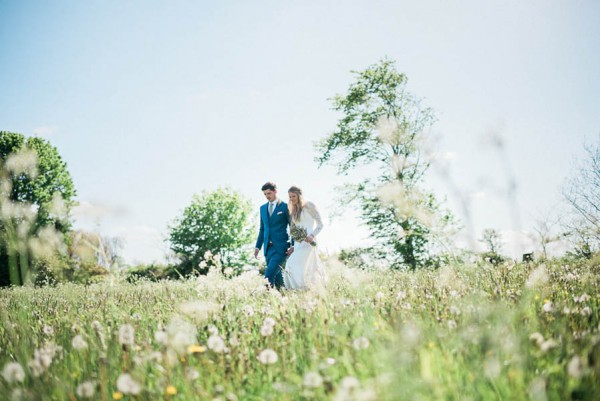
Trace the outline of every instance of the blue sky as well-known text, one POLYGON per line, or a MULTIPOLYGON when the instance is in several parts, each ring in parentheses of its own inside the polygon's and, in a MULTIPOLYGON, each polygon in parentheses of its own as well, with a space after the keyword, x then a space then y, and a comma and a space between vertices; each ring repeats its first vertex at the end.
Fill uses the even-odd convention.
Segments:
MULTIPOLYGON (((438 121, 429 134, 441 159, 426 183, 461 217, 461 198, 468 201, 474 235, 479 238, 482 228, 497 228, 515 240, 508 250, 516 254, 532 246, 515 232, 531 229, 534 219, 560 205, 560 187, 576 159, 582 157, 584 140, 597 141, 600 135, 600 5, 599 1, 234 1, 0 1, 0 129, 45 137, 58 147, 74 179, 81 205, 75 212, 76 227, 100 229, 104 234, 121 236, 127 241, 123 253, 129 263, 163 259, 167 226, 191 200, 193 194, 222 185, 233 187, 252 199, 256 207, 264 201, 259 188, 265 180, 275 180, 283 190, 295 183, 327 214, 333 209, 333 187, 343 182, 331 168, 317 169, 313 143, 332 131, 339 116, 330 110, 329 97, 344 92, 353 79, 351 70, 361 70, 387 56, 409 77, 409 89, 437 111, 438 121), (516 179, 517 189, 513 200, 506 199, 509 180, 516 179), (492 145, 494 136, 503 138, 503 151, 492 145)), ((351 214, 329 223, 319 242, 329 250, 360 244, 366 238, 351 214)))

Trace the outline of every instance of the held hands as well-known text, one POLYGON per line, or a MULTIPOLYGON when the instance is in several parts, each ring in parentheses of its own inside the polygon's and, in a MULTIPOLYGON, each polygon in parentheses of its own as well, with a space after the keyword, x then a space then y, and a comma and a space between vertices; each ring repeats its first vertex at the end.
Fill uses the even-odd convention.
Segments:
POLYGON ((294 252, 294 248, 292 245, 291 247, 287 249, 286 254, 288 256, 289 256, 294 252))
POLYGON ((314 241, 314 236, 312 235, 308 235, 305 240, 307 243, 312 244, 314 241))

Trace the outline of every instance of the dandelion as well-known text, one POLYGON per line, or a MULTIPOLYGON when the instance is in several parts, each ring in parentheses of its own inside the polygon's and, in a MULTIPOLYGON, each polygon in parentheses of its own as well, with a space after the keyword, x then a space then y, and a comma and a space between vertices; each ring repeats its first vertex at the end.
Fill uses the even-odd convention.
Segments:
POLYGON ((213 335, 208 338, 207 343, 208 348, 215 352, 216 353, 220 353, 224 352, 226 350, 224 339, 217 335, 213 335))
POLYGON ((454 320, 449 320, 447 323, 448 327, 450 330, 454 330, 457 326, 457 322, 454 320))
POLYGON ((403 291, 399 291, 396 298, 398 300, 396 301, 401 301, 405 299, 406 297, 406 293, 403 291))
POLYGON ((177 388, 174 386, 170 385, 168 386, 167 386, 165 390, 165 394, 169 396, 176 395, 177 393, 177 388))
POLYGON ((118 377, 117 382, 117 387, 120 392, 124 394, 138 395, 141 392, 142 388, 141 384, 133 379, 128 373, 123 373, 118 377))
POLYGON ((232 276, 234 272, 234 269, 232 267, 229 267, 225 268, 223 272, 225 276, 232 276))
POLYGON ((191 367, 186 367, 185 372, 185 377, 189 380, 195 380, 199 378, 200 376, 199 372, 195 369, 191 367))
POLYGON ((44 325, 43 329, 42 330, 43 334, 47 336, 53 336, 54 334, 54 330, 52 326, 44 325))
POLYGON ((258 357, 259 362, 265 365, 268 365, 276 363, 278 361, 278 357, 275 351, 271 349, 264 349, 266 350, 261 351, 258 357))
POLYGON ((589 306, 585 306, 587 307, 582 308, 580 312, 581 315, 586 316, 590 316, 592 312, 591 308, 589 306))
POLYGON ((119 332, 119 343, 123 345, 133 345, 135 340, 134 335, 134 327, 128 324, 125 324, 120 327, 119 332))
POLYGON ((274 327, 276 323, 274 319, 270 317, 266 317, 263 322, 263 326, 269 326, 274 327))
POLYGON ((376 300, 380 301, 381 300, 385 297, 385 294, 383 292, 379 291, 380 292, 377 292, 375 296, 376 300))
POLYGON ((252 306, 248 305, 245 305, 243 309, 245 314, 250 317, 254 315, 255 312, 252 306))
POLYGON ((274 331, 273 326, 265 325, 263 325, 260 332, 261 336, 266 337, 267 337, 272 335, 274 331))
POLYGON ((363 350, 368 348, 370 343, 368 339, 364 337, 362 337, 355 339, 353 342, 353 346, 355 350, 363 350))
POLYGON ((90 381, 85 381, 77 386, 76 391, 77 395, 81 398, 92 398, 94 395, 96 386, 94 382, 90 381))
POLYGON ((558 345, 556 341, 552 339, 550 339, 545 341, 540 345, 540 348, 543 353, 545 353, 549 351, 549 350, 554 348, 558 345))
POLYGON ((449 310, 451 314, 456 315, 460 315, 461 312, 459 308, 453 305, 454 306, 451 306, 449 310))
POLYGON ((551 301, 546 301, 543 306, 542 308, 543 312, 548 313, 552 313, 554 310, 553 305, 551 301))
POLYGON ((210 334, 214 336, 217 336, 219 333, 218 328, 216 326, 212 325, 211 324, 208 328, 209 335, 210 334))
POLYGON ((116 391, 118 392, 113 392, 112 396, 113 400, 117 400, 117 401, 122 399, 123 397, 123 393, 116 391))
POLYGON ((235 347, 239 345, 240 344, 238 338, 235 336, 234 336, 229 339, 229 344, 233 347, 235 347))
POLYGON ((10 362, 5 365, 2 374, 6 382, 10 383, 17 382, 23 382, 25 378, 25 373, 23 367, 17 362, 10 362))
POLYGON ((72 347, 75 349, 80 351, 88 348, 88 344, 85 340, 82 335, 76 335, 72 340, 72 347))
POLYGON ((315 372, 308 372, 304 377, 304 386, 310 388, 317 388, 321 386, 323 382, 323 379, 319 373, 315 372))

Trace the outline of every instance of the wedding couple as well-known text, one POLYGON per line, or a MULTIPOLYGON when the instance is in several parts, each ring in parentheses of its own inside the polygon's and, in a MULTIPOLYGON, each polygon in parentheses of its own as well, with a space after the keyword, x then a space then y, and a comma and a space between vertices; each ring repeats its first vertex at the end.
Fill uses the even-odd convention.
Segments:
POLYGON ((324 284, 327 279, 318 255, 315 238, 323 228, 321 217, 314 204, 304 200, 301 188, 293 186, 288 190, 289 200, 289 205, 278 198, 276 184, 268 182, 262 186, 262 190, 268 202, 260 207, 260 229, 254 253, 256 259, 263 246, 267 265, 265 275, 271 286, 279 289, 283 286, 288 289, 307 289, 324 284))

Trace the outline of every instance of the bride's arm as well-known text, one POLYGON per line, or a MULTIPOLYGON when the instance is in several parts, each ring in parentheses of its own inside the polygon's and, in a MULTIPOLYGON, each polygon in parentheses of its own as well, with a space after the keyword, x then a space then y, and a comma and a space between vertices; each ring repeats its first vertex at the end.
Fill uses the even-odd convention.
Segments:
POLYGON ((323 227, 323 224, 321 216, 314 203, 310 202, 309 201, 306 205, 306 209, 313 218, 317 224, 313 231, 309 234, 314 237, 318 235, 321 231, 323 227))

